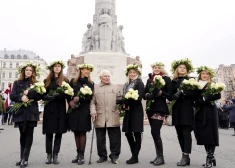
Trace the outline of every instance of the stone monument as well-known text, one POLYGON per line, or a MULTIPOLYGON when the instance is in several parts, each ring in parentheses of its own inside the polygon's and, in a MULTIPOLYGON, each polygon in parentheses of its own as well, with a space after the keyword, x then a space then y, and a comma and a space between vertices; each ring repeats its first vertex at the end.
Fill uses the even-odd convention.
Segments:
POLYGON ((89 23, 87 25, 87 29, 83 35, 82 42, 82 51, 77 55, 72 55, 68 62, 68 73, 67 75, 69 79, 74 78, 77 72, 76 67, 77 64, 86 63, 93 64, 95 68, 93 73, 91 73, 92 79, 96 84, 100 82, 99 77, 99 71, 106 69, 110 71, 112 75, 111 77, 111 81, 121 86, 126 82, 125 70, 124 70, 127 65, 131 63, 135 63, 142 66, 141 61, 136 56, 136 59, 129 56, 126 51, 125 46, 123 31, 124 26, 121 25, 117 26, 116 4, 116 0, 95 0, 95 13, 93 16, 93 24, 89 23))

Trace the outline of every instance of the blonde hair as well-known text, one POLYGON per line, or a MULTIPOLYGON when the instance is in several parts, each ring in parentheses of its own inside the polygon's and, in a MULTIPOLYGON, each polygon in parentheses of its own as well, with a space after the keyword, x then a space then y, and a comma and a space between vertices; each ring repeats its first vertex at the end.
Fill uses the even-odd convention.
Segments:
MULTIPOLYGON (((210 85, 212 82, 212 77, 210 73, 208 71, 209 77, 209 79, 207 80, 210 85)), ((198 76, 198 77, 197 81, 201 80, 201 71, 198 76)))
POLYGON ((152 71, 153 69, 153 68, 158 66, 159 68, 160 66, 161 71, 163 74, 168 76, 168 72, 165 70, 164 66, 163 66, 156 65, 152 66, 152 71))
MULTIPOLYGON (((178 69, 180 65, 184 65, 185 64, 180 64, 176 69, 173 74, 173 80, 179 77, 178 69)), ((187 76, 188 78, 188 71, 186 67, 186 72, 184 76, 187 76)))

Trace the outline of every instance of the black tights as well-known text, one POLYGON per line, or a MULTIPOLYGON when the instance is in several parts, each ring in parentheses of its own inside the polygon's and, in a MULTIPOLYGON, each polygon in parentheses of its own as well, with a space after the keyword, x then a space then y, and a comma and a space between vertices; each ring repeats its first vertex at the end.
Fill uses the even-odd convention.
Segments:
POLYGON ((25 159, 27 162, 29 155, 30 151, 33 141, 33 139, 34 127, 26 127, 24 132, 23 130, 23 126, 19 126, 20 136, 21 153, 21 159, 25 159))
POLYGON ((84 131, 77 131, 75 132, 74 133, 75 139, 77 150, 78 152, 78 150, 83 151, 85 151, 86 141, 86 132, 84 131))
POLYGON ((150 118, 151 122, 150 120, 151 125, 150 123, 151 129, 151 133, 153 138, 155 142, 161 140, 161 130, 163 122, 163 120, 151 119, 150 118))
POLYGON ((138 157, 140 149, 141 149, 141 140, 142 142, 141 132, 133 132, 135 133, 129 132, 131 133, 125 133, 125 135, 128 141, 131 151, 132 155, 136 156, 137 157, 138 157))

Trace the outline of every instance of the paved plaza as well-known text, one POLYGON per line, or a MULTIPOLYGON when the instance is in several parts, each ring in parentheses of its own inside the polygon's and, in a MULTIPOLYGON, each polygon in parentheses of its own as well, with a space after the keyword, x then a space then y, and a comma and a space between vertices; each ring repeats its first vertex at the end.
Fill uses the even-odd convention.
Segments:
MULTIPOLYGON (((61 150, 59 157, 60 165, 46 165, 45 162, 46 158, 45 147, 45 137, 42 133, 42 126, 40 123, 35 130, 34 136, 34 140, 29 160, 29 168, 63 168, 67 167, 71 168, 80 167, 101 168, 112 167, 129 167, 142 168, 155 167, 148 162, 155 157, 155 152, 149 126, 145 125, 144 129, 142 147, 139 158, 140 163, 132 165, 128 165, 124 162, 131 156, 128 144, 125 137, 122 133, 122 145, 121 154, 119 159, 120 165, 114 165, 109 161, 100 164, 96 163, 97 158, 98 159, 96 147, 96 142, 94 138, 94 145, 92 157, 92 164, 88 166, 89 155, 90 151, 91 137, 91 131, 88 135, 86 151, 85 156, 86 161, 85 165, 80 166, 76 164, 72 164, 71 161, 76 155, 76 151, 74 139, 73 134, 69 132, 63 135, 61 150)), ((19 160, 19 134, 18 129, 6 125, 4 130, 0 133, 0 168, 12 168, 16 167, 15 162, 19 160)), ((216 148, 215 156, 217 160, 217 168, 231 168, 235 166, 235 137, 231 136, 234 130, 230 129, 231 130, 219 130, 220 134, 220 147, 216 148)), ((163 126, 162 131, 162 136, 164 148, 164 152, 165 160, 166 164, 160 167, 165 168, 172 168, 177 167, 176 164, 181 158, 181 153, 174 127, 168 126, 163 126)), ((193 148, 191 158, 191 168, 202 167, 201 164, 205 162, 206 155, 203 146, 197 146, 195 142, 194 133, 193 135, 193 148)))

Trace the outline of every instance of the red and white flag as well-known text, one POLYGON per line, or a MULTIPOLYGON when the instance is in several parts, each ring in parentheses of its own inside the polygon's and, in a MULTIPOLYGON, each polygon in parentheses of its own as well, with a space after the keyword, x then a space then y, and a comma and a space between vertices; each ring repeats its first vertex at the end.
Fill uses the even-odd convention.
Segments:
POLYGON ((10 96, 12 89, 12 83, 10 83, 9 82, 8 87, 5 91, 4 93, 8 96, 7 97, 5 103, 5 108, 8 108, 10 104, 10 96))

